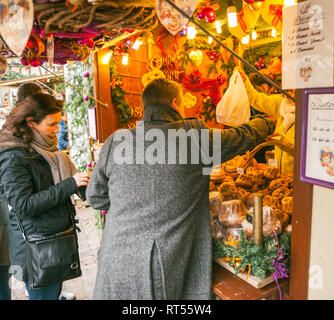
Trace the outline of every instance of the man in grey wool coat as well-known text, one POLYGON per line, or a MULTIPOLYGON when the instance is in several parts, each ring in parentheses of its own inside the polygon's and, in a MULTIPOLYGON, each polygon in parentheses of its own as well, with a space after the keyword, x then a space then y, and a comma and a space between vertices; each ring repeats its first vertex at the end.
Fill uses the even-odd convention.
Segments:
POLYGON ((94 168, 86 193, 88 201, 93 208, 107 211, 106 223, 98 256, 98 270, 93 299, 128 299, 133 300, 154 299, 159 300, 212 299, 212 246, 209 205, 209 176, 212 166, 226 161, 253 148, 274 132, 275 125, 273 121, 262 117, 255 118, 239 127, 223 130, 207 128, 202 120, 193 118, 185 119, 184 114, 182 88, 178 83, 165 79, 156 79, 146 86, 142 95, 144 110, 144 117, 135 128, 119 130, 114 133, 105 141, 95 168, 94 168))

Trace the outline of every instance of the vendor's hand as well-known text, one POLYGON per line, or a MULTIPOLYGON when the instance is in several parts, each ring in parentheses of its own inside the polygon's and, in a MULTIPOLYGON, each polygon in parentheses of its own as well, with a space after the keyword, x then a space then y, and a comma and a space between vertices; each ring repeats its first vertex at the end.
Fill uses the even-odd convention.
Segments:
POLYGON ((239 73, 244 83, 246 81, 247 77, 244 71, 241 67, 236 67, 235 70, 237 70, 239 73))
POLYGON ((78 187, 85 186, 87 186, 89 181, 90 175, 88 172, 78 172, 80 173, 76 173, 73 177, 75 180, 78 187))

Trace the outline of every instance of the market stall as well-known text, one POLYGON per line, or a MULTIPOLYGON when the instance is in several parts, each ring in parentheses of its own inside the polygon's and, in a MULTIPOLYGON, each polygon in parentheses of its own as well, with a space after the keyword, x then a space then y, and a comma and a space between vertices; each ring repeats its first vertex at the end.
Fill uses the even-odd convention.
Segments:
MULTIPOLYGON (((94 77, 94 97, 86 96, 95 103, 87 113, 92 152, 92 167, 96 162, 99 150, 108 136, 120 128, 133 128, 142 117, 141 93, 145 85, 155 78, 163 77, 182 83, 184 90, 187 117, 201 117, 209 127, 222 129, 232 124, 217 118, 218 105, 230 87, 234 69, 242 67, 255 89, 270 95, 281 94, 290 95, 281 90, 282 76, 281 66, 282 52, 282 18, 283 0, 248 1, 244 0, 226 1, 205 0, 201 1, 189 1, 181 8, 192 21, 172 10, 166 1, 114 1, 59 1, 54 2, 34 1, 34 22, 24 47, 13 52, 5 38, 1 52, 8 58, 19 54, 22 65, 33 67, 45 64, 46 68, 56 64, 65 64, 72 61, 84 61, 93 55, 94 77), (262 81, 256 81, 255 76, 262 77, 262 81)), ((294 172, 282 173, 272 153, 274 146, 293 156, 297 153, 293 144, 283 140, 271 139, 258 147, 214 168, 210 177, 210 208, 212 216, 212 233, 214 248, 214 291, 217 298, 230 299, 234 294, 223 290, 231 285, 236 287, 234 295, 244 290, 250 292, 246 299, 278 299, 287 298, 289 291, 289 282, 295 284, 290 271, 291 260, 296 259, 296 246, 292 249, 290 236, 299 230, 294 230, 296 180, 294 172), (254 204, 259 198, 261 203, 259 214, 254 204), (264 152, 262 158, 257 157, 260 152, 264 152)), ((103 229, 104 211, 98 215, 99 225, 103 229)), ((252 106, 248 103, 249 113, 252 106)))

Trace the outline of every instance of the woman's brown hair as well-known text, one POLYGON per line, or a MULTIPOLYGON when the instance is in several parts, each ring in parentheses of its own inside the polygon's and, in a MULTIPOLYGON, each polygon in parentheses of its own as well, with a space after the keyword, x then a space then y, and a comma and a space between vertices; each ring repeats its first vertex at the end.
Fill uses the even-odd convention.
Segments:
POLYGON ((41 93, 36 94, 25 98, 23 101, 18 103, 11 111, 7 117, 5 122, 4 127, 12 132, 14 136, 20 138, 26 142, 30 142, 32 138, 32 132, 27 122, 27 117, 31 117, 31 121, 39 124, 47 115, 62 112, 62 102, 55 99, 52 95, 41 93))

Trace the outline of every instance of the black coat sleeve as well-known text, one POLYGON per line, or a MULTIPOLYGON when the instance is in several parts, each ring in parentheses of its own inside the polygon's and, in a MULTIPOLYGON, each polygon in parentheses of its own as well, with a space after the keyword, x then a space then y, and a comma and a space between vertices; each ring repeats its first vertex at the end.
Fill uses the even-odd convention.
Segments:
POLYGON ((210 129, 200 120, 198 120, 197 127, 199 126, 205 130, 201 130, 200 149, 201 147, 201 158, 204 165, 209 166, 220 164, 226 162, 234 157, 254 148, 255 146, 264 141, 266 137, 274 132, 275 128, 275 122, 262 116, 259 116, 246 123, 234 128, 220 130, 220 129, 210 129))
POLYGON ((66 179, 55 185, 51 185, 48 189, 36 192, 34 189, 33 178, 31 172, 31 167, 28 160, 18 152, 12 152, 8 151, 5 155, 3 153, 0 159, 0 181, 1 195, 6 202, 18 213, 23 216, 30 217, 38 215, 57 206, 73 194, 77 192, 78 188, 73 177, 66 179))

